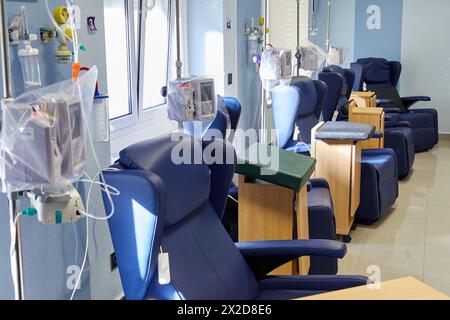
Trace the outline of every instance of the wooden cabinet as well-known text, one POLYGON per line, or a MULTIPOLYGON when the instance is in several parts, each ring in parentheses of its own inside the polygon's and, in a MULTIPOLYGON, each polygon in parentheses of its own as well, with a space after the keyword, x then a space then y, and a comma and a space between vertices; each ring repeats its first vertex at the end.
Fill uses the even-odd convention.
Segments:
MULTIPOLYGON (((296 239, 305 240, 309 239, 309 231, 307 182, 314 170, 316 161, 314 159, 262 144, 255 144, 246 151, 244 156, 239 156, 236 171, 239 175, 239 242, 267 241, 278 240, 291 240, 296 239), (257 156, 253 157, 250 155, 268 155, 279 165, 271 171, 262 174, 262 169, 268 169, 266 165, 262 164, 257 156), (293 234, 296 229, 298 234, 293 234), (293 227, 296 220, 296 228, 293 227)), ((310 266, 310 257, 303 257, 297 261, 286 264, 271 274, 275 275, 308 274, 310 266)))
POLYGON ((352 92, 351 99, 352 100, 354 100, 359 107, 370 108, 376 108, 377 106, 377 98, 375 93, 373 92, 352 92))
POLYGON ((317 160, 314 177, 328 180, 334 205, 334 210, 336 221, 337 234, 345 236, 348 236, 354 221, 355 215, 360 203, 361 169, 361 159, 362 153, 361 142, 351 141, 323 140, 315 140, 316 132, 323 124, 322 122, 312 130, 312 156, 317 160))
POLYGON ((361 107, 355 103, 355 101, 350 102, 349 115, 349 121, 353 122, 366 124, 374 126, 377 133, 381 135, 380 137, 373 138, 367 141, 361 142, 361 149, 380 149, 384 148, 384 142, 385 120, 385 113, 382 108, 371 108, 361 107))

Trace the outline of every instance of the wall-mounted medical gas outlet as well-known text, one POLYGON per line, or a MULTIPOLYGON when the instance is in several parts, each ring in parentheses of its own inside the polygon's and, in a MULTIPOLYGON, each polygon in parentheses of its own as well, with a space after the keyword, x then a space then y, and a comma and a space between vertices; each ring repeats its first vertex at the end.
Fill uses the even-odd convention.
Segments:
POLYGON ((40 30, 40 42, 44 44, 49 43, 56 39, 57 37, 57 32, 56 27, 41 27, 40 30))
POLYGON ((32 208, 36 209, 38 218, 41 223, 48 225, 70 223, 76 222, 83 217, 82 213, 85 209, 80 194, 72 185, 64 190, 55 193, 38 191, 28 193, 28 198, 30 199, 32 208))

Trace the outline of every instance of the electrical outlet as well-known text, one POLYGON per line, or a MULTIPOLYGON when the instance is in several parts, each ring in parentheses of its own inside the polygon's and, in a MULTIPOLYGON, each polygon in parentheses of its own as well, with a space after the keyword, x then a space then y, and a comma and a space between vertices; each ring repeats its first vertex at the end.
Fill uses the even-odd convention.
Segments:
POLYGON ((111 271, 113 271, 118 268, 117 258, 115 253, 112 253, 110 257, 111 265, 111 271))

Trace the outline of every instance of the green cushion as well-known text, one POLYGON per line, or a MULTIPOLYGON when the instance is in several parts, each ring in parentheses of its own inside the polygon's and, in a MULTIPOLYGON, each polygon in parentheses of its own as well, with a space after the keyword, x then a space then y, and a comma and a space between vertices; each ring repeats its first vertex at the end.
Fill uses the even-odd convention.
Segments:
POLYGON ((300 191, 310 178, 315 169, 316 159, 300 155, 263 144, 258 143, 253 145, 242 154, 238 155, 236 173, 243 175, 249 178, 260 180, 296 191, 300 191), (277 162, 277 158, 280 160, 277 162))

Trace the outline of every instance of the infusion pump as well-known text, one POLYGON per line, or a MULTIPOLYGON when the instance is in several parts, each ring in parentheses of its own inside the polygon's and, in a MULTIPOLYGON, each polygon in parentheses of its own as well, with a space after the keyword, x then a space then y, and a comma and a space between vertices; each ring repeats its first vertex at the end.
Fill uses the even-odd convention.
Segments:
POLYGON ((75 96, 55 96, 49 95, 31 103, 11 103, 4 108, 3 131, 4 184, 16 190, 25 191, 38 187, 58 184, 79 178, 84 172, 85 166, 85 153, 84 124, 80 100, 75 96))
POLYGON ((31 207, 36 210, 39 221, 45 224, 58 224, 74 222, 82 218, 84 206, 80 195, 72 183, 84 176, 86 159, 85 148, 85 128, 80 100, 77 96, 65 95, 48 95, 37 99, 33 102, 17 101, 4 106, 3 115, 2 177, 3 189, 10 191, 20 191, 26 193, 31 203, 31 207))

